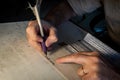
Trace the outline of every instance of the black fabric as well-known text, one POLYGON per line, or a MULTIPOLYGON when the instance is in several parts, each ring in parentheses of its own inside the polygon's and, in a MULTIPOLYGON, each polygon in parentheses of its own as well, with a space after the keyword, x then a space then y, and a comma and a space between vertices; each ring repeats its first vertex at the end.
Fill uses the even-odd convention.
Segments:
POLYGON ((0 3, 0 22, 11 22, 18 21, 29 20, 33 18, 34 16, 32 12, 28 7, 28 0, 2 0, 0 3))

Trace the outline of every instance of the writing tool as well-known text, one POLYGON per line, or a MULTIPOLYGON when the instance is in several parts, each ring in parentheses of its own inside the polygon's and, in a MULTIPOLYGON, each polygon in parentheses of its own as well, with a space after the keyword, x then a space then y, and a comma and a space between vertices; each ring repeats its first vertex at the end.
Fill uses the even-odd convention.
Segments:
POLYGON ((33 5, 32 2, 28 2, 29 6, 33 12, 37 20, 39 26, 40 32, 41 37, 43 38, 43 42, 41 42, 41 46, 45 54, 47 55, 47 48, 45 44, 45 39, 46 41, 43 28, 41 23, 40 14, 40 4, 42 0, 35 0, 37 1, 33 3, 37 3, 33 5))
MULTIPOLYGON (((33 8, 35 8, 36 18, 39 26, 40 32, 41 37, 43 38, 43 42, 41 42, 41 45, 43 50, 46 55, 47 55, 47 49, 45 43, 45 37, 43 29, 41 22, 40 16, 40 12, 37 6, 37 5, 33 8)), ((39 5, 40 5, 40 4, 39 3, 39 5)))
POLYGON ((47 55, 47 48, 45 44, 45 37, 43 28, 41 23, 40 14, 40 0, 37 0, 36 4, 33 8, 32 6, 29 2, 29 6, 33 12, 37 20, 39 26, 40 32, 41 37, 43 38, 43 42, 41 42, 41 46, 45 54, 47 55))

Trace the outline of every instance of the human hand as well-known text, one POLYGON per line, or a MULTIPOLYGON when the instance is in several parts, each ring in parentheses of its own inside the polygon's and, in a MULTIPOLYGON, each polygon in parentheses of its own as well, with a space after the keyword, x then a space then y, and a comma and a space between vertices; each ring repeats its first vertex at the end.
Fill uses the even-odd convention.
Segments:
MULTIPOLYGON (((28 24, 28 25, 26 29, 26 34, 29 44, 36 49, 36 50, 40 52, 43 51, 41 47, 41 44, 40 44, 43 40, 41 36, 39 35, 40 33, 38 24, 36 20, 32 21, 31 20, 28 24)), ((48 33, 48 36, 45 42, 46 47, 50 47, 51 45, 57 41, 56 30, 55 28, 48 23, 42 20, 41 22, 43 27, 44 27, 45 33, 48 33)))
POLYGON ((83 66, 79 68, 77 74, 78 72, 78 74, 82 80, 118 80, 120 79, 120 75, 119 75, 116 73, 105 64, 99 57, 98 52, 81 52, 73 54, 63 57, 59 58, 55 61, 58 63, 69 63, 73 62, 72 63, 80 64, 83 66))

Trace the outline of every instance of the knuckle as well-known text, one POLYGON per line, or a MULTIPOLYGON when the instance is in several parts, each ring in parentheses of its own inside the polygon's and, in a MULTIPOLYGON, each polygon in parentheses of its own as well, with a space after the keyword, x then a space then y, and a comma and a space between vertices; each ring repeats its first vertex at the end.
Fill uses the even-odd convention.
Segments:
POLYGON ((26 32, 29 33, 35 30, 36 29, 37 23, 31 22, 29 22, 27 28, 26 27, 26 32))
POLYGON ((82 70, 84 69, 80 68, 77 72, 78 75, 82 77, 87 74, 82 70))
POLYGON ((82 69, 78 69, 80 70, 77 70, 77 74, 80 75, 81 75, 81 73, 82 69))
POLYGON ((30 25, 34 22, 32 21, 30 21, 29 20, 28 25, 30 25))
POLYGON ((26 32, 29 33, 30 33, 32 29, 31 30, 31 26, 29 26, 26 28, 26 32))
POLYGON ((29 27, 27 27, 26 30, 27 34, 29 31, 29 27))
POLYGON ((32 20, 34 21, 29 21, 28 24, 28 26, 32 26, 38 23, 37 22, 36 20, 32 20))
POLYGON ((94 56, 95 57, 91 57, 90 60, 93 62, 97 63, 101 60, 99 58, 94 56))
POLYGON ((99 57, 94 57, 94 59, 93 57, 94 61, 98 62, 99 61, 100 61, 99 57))

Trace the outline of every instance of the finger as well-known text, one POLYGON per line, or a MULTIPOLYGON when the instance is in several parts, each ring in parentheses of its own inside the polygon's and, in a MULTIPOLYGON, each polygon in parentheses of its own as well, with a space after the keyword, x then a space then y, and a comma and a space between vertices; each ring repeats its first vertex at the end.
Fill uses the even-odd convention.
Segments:
POLYGON ((42 42, 43 40, 40 36, 34 33, 29 34, 28 32, 27 35, 26 34, 28 41, 31 40, 37 42, 42 42))
POLYGON ((79 54, 83 54, 89 56, 99 56, 99 53, 96 51, 91 51, 93 52, 89 51, 82 51, 84 52, 79 52, 79 54))
POLYGON ((53 26, 52 28, 51 26, 49 35, 56 35, 56 30, 53 26))
POLYGON ((88 57, 83 55, 77 54, 71 54, 73 55, 68 55, 57 59, 56 62, 59 63, 69 63, 73 62, 71 63, 83 64, 83 65, 87 63, 88 59, 89 58, 85 58, 88 57))
POLYGON ((49 36, 46 41, 46 46, 48 47, 52 44, 56 42, 57 42, 58 39, 56 33, 56 29, 52 27, 50 29, 49 36))
POLYGON ((26 32, 28 40, 38 41, 41 42, 43 41, 41 37, 38 35, 39 31, 39 28, 36 22, 35 21, 31 21, 31 23, 30 21, 26 30, 26 32))
POLYGON ((56 40, 58 40, 56 36, 49 36, 46 41, 45 43, 47 47, 49 47, 54 43, 58 41, 56 40))
POLYGON ((37 51, 41 52, 42 50, 40 43, 33 41, 29 41, 30 45, 34 47, 37 51))
POLYGON ((37 20, 32 20, 34 21, 29 21, 28 24, 28 26, 38 26, 37 20))

